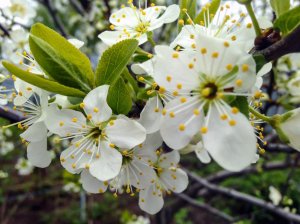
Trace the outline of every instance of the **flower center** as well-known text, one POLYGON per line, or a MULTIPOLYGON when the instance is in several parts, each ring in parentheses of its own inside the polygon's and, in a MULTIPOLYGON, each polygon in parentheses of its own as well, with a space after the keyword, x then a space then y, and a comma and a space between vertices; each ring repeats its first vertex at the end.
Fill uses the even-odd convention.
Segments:
POLYGON ((10 8, 11 12, 16 13, 24 14, 25 12, 25 8, 20 4, 13 4, 10 8))
POLYGON ((211 100, 215 99, 217 97, 219 88, 218 87, 214 82, 210 82, 206 84, 202 87, 200 87, 200 96, 206 99, 211 100))
POLYGON ((149 27, 150 27, 150 23, 148 22, 143 22, 139 23, 137 27, 136 26, 135 31, 141 34, 143 34, 147 32, 149 27))

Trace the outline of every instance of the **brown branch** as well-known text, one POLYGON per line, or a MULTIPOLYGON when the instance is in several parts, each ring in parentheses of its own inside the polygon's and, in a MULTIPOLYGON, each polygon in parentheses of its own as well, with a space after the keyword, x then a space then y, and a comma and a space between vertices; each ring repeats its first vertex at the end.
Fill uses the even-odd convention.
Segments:
POLYGON ((254 56, 256 54, 260 54, 264 56, 267 62, 271 61, 276 60, 285 55, 291 53, 295 53, 300 52, 300 40, 299 42, 300 36, 300 26, 298 26, 295 30, 288 35, 286 37, 267 48, 259 51, 254 52, 254 56))
POLYGON ((5 36, 10 37, 10 34, 8 30, 0 23, 0 30, 2 30, 5 36))
POLYGON ((300 215, 290 213, 279 207, 277 207, 271 203, 255 197, 235 190, 223 187, 221 187, 215 184, 213 184, 193 173, 189 172, 187 172, 190 177, 197 182, 210 191, 224 195, 232 198, 238 200, 260 207, 273 213, 287 220, 292 221, 296 223, 300 223, 300 215))

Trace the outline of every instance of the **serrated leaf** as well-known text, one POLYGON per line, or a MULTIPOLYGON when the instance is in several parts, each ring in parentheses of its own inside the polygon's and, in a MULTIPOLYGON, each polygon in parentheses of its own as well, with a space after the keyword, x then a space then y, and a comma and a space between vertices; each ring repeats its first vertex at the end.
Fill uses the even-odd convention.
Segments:
POLYGON ((52 78, 56 81, 64 85, 80 89, 86 92, 90 91, 94 85, 94 74, 89 59, 79 50, 71 44, 64 38, 53 30, 43 25, 43 24, 38 23, 32 26, 29 41, 31 51, 35 58, 35 59, 48 76, 52 78))
POLYGON ((214 20, 213 19, 213 17, 217 12, 221 2, 221 0, 212 0, 208 7, 207 5, 204 10, 203 8, 195 19, 194 22, 198 24, 205 23, 205 18, 208 16, 206 15, 209 11, 210 21, 214 20))
POLYGON ((128 113, 131 109, 132 105, 132 101, 131 99, 129 90, 128 90, 124 81, 121 77, 120 77, 114 84, 110 86, 108 95, 107 100, 108 103, 111 108, 115 114, 128 114, 128 113))
POLYGON ((272 8, 276 14, 277 18, 278 17, 282 14, 290 9, 290 0, 270 0, 270 4, 272 8))
POLYGON ((240 110, 240 112, 244 114, 248 119, 249 117, 249 106, 248 102, 247 97, 241 96, 237 96, 233 102, 232 101, 231 106, 236 107, 240 110))
POLYGON ((121 74, 126 66, 127 65, 138 46, 138 41, 134 39, 128 39, 120 42, 114 45, 105 51, 102 56, 98 64, 96 71, 96 85, 98 86, 106 84, 111 84, 118 80, 121 74))
POLYGON ((286 35, 291 32, 300 25, 300 6, 298 6, 284 13, 276 19, 274 23, 274 27, 278 29, 282 32, 283 35, 286 35))
POLYGON ((83 97, 87 94, 77 89, 69 87, 48 79, 46 79, 39 75, 25 71, 17 67, 17 66, 6 61, 1 62, 5 68, 14 75, 26 82, 43 89, 47 91, 67 96, 79 97, 83 97))

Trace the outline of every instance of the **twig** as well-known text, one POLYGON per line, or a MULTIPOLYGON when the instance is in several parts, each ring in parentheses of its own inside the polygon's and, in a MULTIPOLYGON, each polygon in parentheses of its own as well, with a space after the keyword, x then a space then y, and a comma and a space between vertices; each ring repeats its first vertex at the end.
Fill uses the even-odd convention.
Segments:
POLYGON ((69 0, 69 1, 72 6, 80 15, 85 16, 86 14, 85 10, 84 9, 80 3, 76 0, 69 0))
POLYGON ((191 198, 188 195, 184 194, 177 194, 175 195, 187 202, 191 205, 192 205, 208 212, 212 214, 213 215, 217 216, 231 223, 235 220, 230 216, 210 206, 210 205, 199 202, 191 198))
POLYGON ((0 28, 3 32, 5 36, 10 37, 9 31, 0 23, 0 28))
POLYGON ((188 175, 194 180, 200 184, 204 187, 213 192, 225 195, 234 199, 246 202, 255 205, 271 212, 289 221, 292 221, 296 223, 300 223, 300 216, 295 214, 290 213, 286 211, 279 207, 277 207, 269 202, 263 200, 247 194, 237 191, 236 190, 218 186, 219 185, 213 184, 193 173, 189 172, 188 171, 188 175))
POLYGON ((260 51, 257 51, 253 54, 262 54, 265 58, 267 62, 268 62, 279 59, 282 56, 291 53, 295 53, 300 52, 300 41, 299 43, 300 35, 300 26, 298 26, 294 31, 284 38, 269 47, 265 49, 260 51))
POLYGON ((5 109, 1 107, 0 108, 0 117, 4 118, 8 120, 13 123, 16 122, 18 122, 24 120, 24 118, 21 114, 16 111, 9 108, 5 108, 5 109))

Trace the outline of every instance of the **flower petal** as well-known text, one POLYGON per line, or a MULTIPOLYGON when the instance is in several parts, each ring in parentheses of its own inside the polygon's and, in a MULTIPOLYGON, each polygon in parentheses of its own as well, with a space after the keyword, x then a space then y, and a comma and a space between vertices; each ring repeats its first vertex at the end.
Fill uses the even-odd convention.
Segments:
POLYGON ((82 186, 84 190, 90 193, 96 194, 98 193, 102 193, 106 191, 108 185, 94 177, 86 170, 83 170, 81 173, 81 178, 82 186))
POLYGON ((151 31, 160 27, 164 24, 169 23, 171 23, 178 19, 180 13, 180 9, 178 5, 174 4, 168 7, 162 16, 161 16, 157 19, 153 19, 151 22, 150 26, 149 31, 151 31))
POLYGON ((37 141, 29 143, 27 147, 27 156, 28 160, 32 163, 32 165, 36 167, 43 168, 48 167, 50 164, 52 159, 51 152, 47 151, 47 140, 46 138, 40 141, 37 141))
POLYGON ((202 143, 203 142, 200 142, 196 145, 195 150, 196 155, 201 162, 207 164, 211 162, 211 159, 207 151, 204 147, 202 143))
POLYGON ((162 209, 164 202, 161 190, 157 189, 155 184, 145 189, 140 191, 139 196, 139 207, 144 211, 152 215, 156 214, 158 212, 162 209))
POLYGON ((172 167, 176 167, 180 160, 180 156, 178 152, 177 151, 173 151, 168 153, 163 154, 159 157, 158 164, 159 167, 168 169, 168 168, 172 167))
POLYGON ((140 124, 137 122, 133 120, 122 118, 124 117, 120 117, 114 121, 107 126, 104 131, 112 143, 121 148, 130 149, 144 142, 146 138, 146 131, 144 127, 140 124))
POLYGON ((211 114, 208 125, 208 132, 205 134, 203 134, 203 142, 204 146, 216 162, 221 166, 226 169, 230 171, 239 171, 245 168, 251 164, 256 153, 256 139, 253 128, 250 124, 249 120, 241 113, 235 114, 231 113, 231 110, 229 106, 223 107, 226 111, 236 123, 234 126, 229 125, 227 121, 221 120, 218 112, 216 106, 211 106, 210 111, 211 114))
POLYGON ((187 174, 181 169, 177 168, 175 169, 167 169, 162 172, 160 176, 160 180, 164 183, 164 185, 168 187, 168 189, 174 192, 179 193, 180 193, 186 189, 188 185, 188 178, 187 174))
POLYGON ((115 149, 110 147, 108 142, 103 140, 100 144, 100 158, 95 160, 91 165, 89 170, 90 170, 91 175, 101 181, 106 181, 111 179, 115 177, 119 174, 122 164, 122 156, 120 152, 119 152, 115 149))
POLYGON ((46 126, 44 122, 37 122, 32 125, 24 132, 19 136, 27 141, 32 142, 38 142, 42 140, 47 138, 47 130, 46 126))
POLYGON ((137 26, 139 22, 137 15, 138 13, 139 15, 139 11, 130 7, 124 7, 111 15, 109 19, 110 23, 118 27, 123 27, 128 29, 128 27, 133 28, 137 26))
POLYGON ((89 92, 87 96, 85 97, 83 101, 84 105, 84 110, 86 114, 91 116, 92 121, 96 124, 106 121, 110 118, 112 114, 112 110, 111 109, 108 105, 106 99, 107 101, 107 96, 109 88, 109 85, 103 85, 96 88, 89 92))

